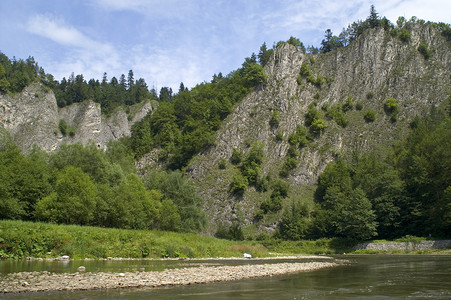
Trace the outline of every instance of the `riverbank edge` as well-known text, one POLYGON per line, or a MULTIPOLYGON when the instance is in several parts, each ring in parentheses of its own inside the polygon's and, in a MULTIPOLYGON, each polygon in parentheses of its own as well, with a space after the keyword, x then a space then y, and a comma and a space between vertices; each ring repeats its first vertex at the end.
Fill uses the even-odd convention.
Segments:
POLYGON ((357 244, 354 248, 354 250, 366 250, 386 252, 389 251, 403 251, 407 252, 416 251, 441 250, 451 249, 451 240, 423 240, 421 241, 417 241, 395 242, 370 242, 357 244))
MULTIPOLYGON (((168 286, 202 284, 208 283, 230 281, 261 277, 274 276, 293 273, 312 271, 350 263, 345 260, 338 260, 328 257, 316 257, 330 260, 332 261, 264 264, 258 264, 234 266, 205 266, 175 269, 167 269, 163 271, 137 272, 116 273, 104 272, 92 273, 88 272, 64 273, 36 272, 26 272, 12 273, 4 276, 0 282, 0 294, 12 294, 30 292, 78 291, 85 290, 131 288, 155 288, 168 286)), ((283 259, 288 257, 283 257, 275 259, 283 259)), ((309 256, 303 258, 313 258, 309 256)))

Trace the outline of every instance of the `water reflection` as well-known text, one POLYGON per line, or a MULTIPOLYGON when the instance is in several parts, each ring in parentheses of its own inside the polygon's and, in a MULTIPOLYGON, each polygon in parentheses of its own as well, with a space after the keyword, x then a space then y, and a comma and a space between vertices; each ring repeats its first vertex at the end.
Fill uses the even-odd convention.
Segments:
MULTIPOLYGON (((340 267, 296 274, 244 280, 235 282, 225 282, 210 284, 154 289, 133 289, 43 294, 28 294, 9 296, 5 299, 152 299, 260 299, 404 299, 451 299, 451 256, 405 256, 376 255, 372 256, 345 256, 352 261, 352 265, 344 265, 340 267)), ((174 261, 167 264, 174 267, 181 262, 174 261)), ((209 262, 213 264, 222 264, 225 262, 209 262)))

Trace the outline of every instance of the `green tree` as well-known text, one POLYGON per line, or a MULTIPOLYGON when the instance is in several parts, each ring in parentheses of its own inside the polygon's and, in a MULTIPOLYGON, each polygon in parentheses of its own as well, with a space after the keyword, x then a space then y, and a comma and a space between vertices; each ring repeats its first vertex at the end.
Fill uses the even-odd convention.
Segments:
POLYGON ((41 151, 34 147, 28 156, 24 155, 16 145, 11 142, 6 141, 0 152, 0 201, 5 210, 2 218, 28 219, 32 219, 36 201, 50 193, 51 187, 49 183, 50 177, 46 161, 46 155, 41 151), (6 210, 10 211, 7 215, 6 210))
POLYGON ((268 76, 264 73, 263 68, 262 66, 256 63, 247 60, 243 63, 243 67, 240 70, 240 74, 246 87, 254 87, 260 84, 264 83, 264 82, 268 76))
POLYGON ((325 39, 322 40, 321 45, 320 51, 323 53, 327 53, 334 50, 339 48, 343 46, 338 37, 333 35, 331 29, 327 29, 325 32, 325 39))
POLYGON ((148 174, 145 179, 145 184, 148 189, 161 191, 165 197, 173 202, 177 206, 181 221, 180 230, 186 232, 199 232, 206 226, 206 219, 205 214, 202 209, 203 200, 197 192, 193 182, 185 178, 180 171, 174 171, 167 173, 163 171, 153 171, 148 174))
POLYGON ((290 36, 289 41, 288 39, 287 43, 292 45, 299 49, 304 53, 306 52, 306 49, 302 42, 299 39, 292 36, 290 36))
POLYGON ((374 5, 371 5, 370 12, 370 14, 366 21, 367 21, 368 24, 370 28, 375 28, 380 26, 380 18, 378 17, 378 13, 377 13, 374 5))
POLYGON ((177 232, 181 230, 181 226, 182 222, 180 216, 178 212, 178 207, 172 201, 168 199, 164 199, 161 204, 160 213, 159 217, 158 228, 162 230, 173 231, 177 232))
POLYGON ((278 226, 276 235, 280 236, 283 240, 299 240, 304 239, 308 236, 309 226, 308 216, 309 212, 307 206, 299 201, 293 201, 290 207, 284 211, 281 221, 278 226))
POLYGON ((115 189, 115 193, 114 202, 112 208, 113 227, 135 229, 151 229, 158 218, 158 201, 152 198, 150 192, 145 187, 140 178, 135 174, 129 174, 115 189))
POLYGON ((267 49, 266 43, 263 43, 258 54, 258 60, 261 66, 265 66, 268 62, 273 54, 274 49, 267 49))
POLYGON ((96 206, 96 197, 97 195, 96 188, 90 177, 78 167, 69 166, 57 173, 55 185, 55 192, 39 200, 36 205, 36 215, 37 219, 47 221, 60 223, 86 225, 90 223, 94 215, 94 210, 96 206))

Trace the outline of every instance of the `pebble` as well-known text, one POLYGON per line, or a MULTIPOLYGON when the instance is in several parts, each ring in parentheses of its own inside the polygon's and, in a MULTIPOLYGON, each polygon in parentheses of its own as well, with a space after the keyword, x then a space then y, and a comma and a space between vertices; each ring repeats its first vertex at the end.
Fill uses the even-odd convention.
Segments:
POLYGON ((31 272, 11 273, 1 278, 0 283, 0 293, 39 292, 47 291, 70 290, 108 289, 117 288, 148 287, 157 287, 177 285, 189 285, 194 284, 236 280, 258 277, 279 275, 289 273, 308 271, 332 267, 340 265, 340 263, 332 262, 302 262, 290 263, 256 264, 232 266, 204 266, 175 269, 167 269, 163 271, 113 273, 109 272, 91 273, 78 273, 66 274, 43 272, 31 272))

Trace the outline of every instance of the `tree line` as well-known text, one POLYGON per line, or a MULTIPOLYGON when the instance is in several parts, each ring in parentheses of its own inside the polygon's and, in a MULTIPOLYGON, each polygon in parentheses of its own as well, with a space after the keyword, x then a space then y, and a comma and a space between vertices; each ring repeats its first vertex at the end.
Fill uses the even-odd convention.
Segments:
POLYGON ((99 149, 93 144, 85 146, 80 144, 62 145, 60 151, 53 153, 46 153, 35 147, 29 154, 23 154, 13 142, 7 133, 2 131, 0 145, 0 219, 12 219, 42 221, 56 223, 73 224, 132 229, 154 229, 189 232, 199 232, 205 227, 206 219, 202 209, 202 198, 197 194, 193 183, 185 178, 181 172, 152 171, 141 178, 136 173, 133 154, 123 142, 110 142, 106 151, 99 149))

